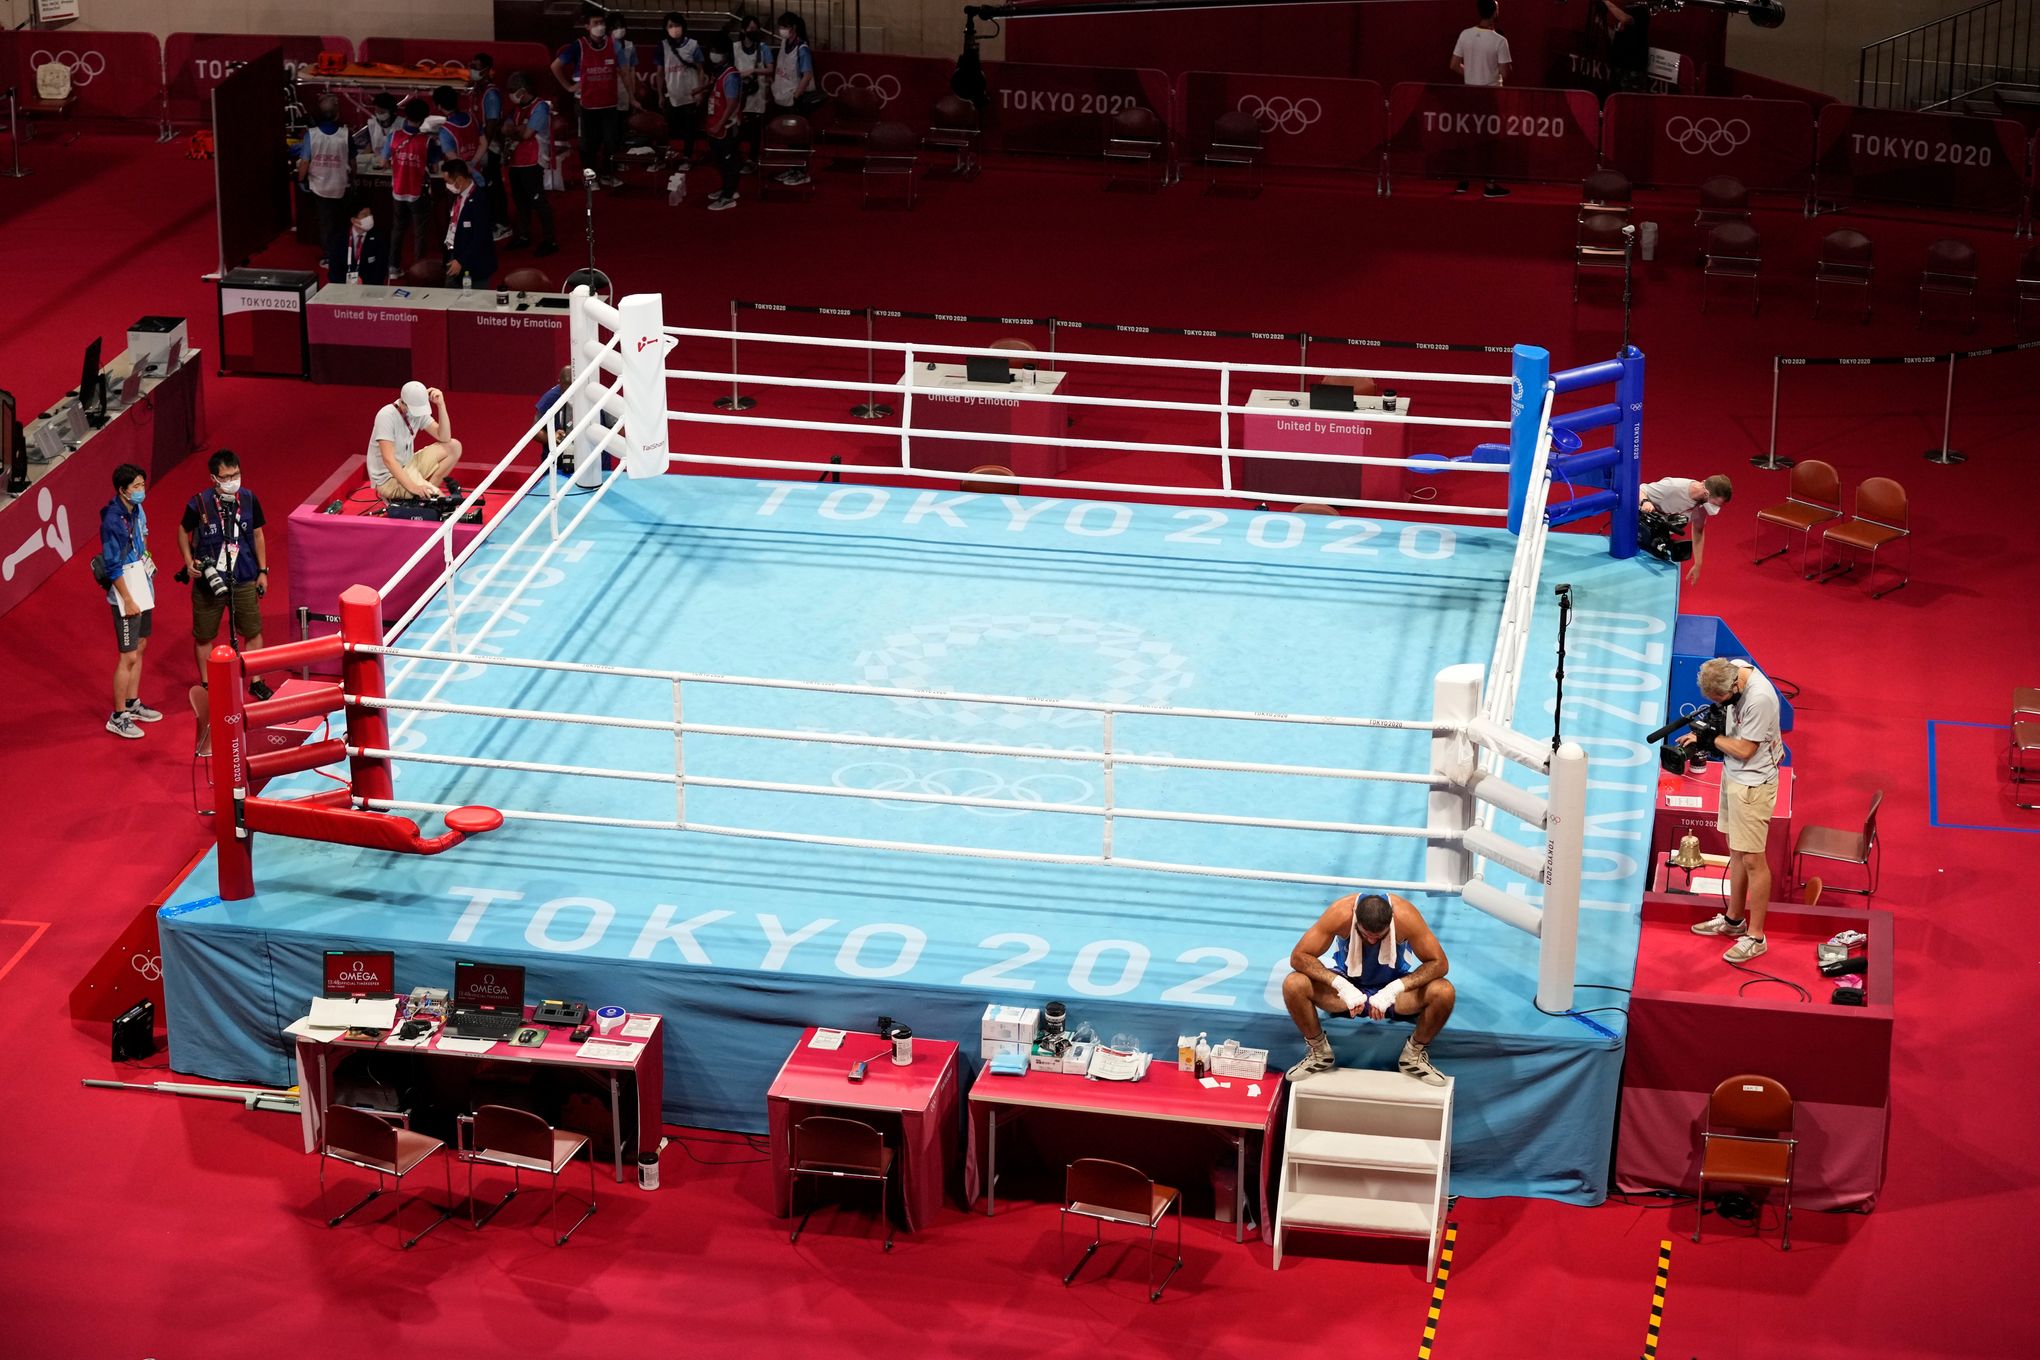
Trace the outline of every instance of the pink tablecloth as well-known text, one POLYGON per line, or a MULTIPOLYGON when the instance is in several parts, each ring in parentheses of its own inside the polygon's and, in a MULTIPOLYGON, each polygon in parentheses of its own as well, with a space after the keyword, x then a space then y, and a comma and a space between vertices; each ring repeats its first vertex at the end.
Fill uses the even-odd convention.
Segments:
MULTIPOLYGON (((1659 774, 1652 854, 1675 849, 1680 838, 1690 830, 1696 835, 1704 854, 1727 854, 1726 836, 1716 829, 1723 767, 1719 761, 1710 761, 1698 776, 1659 774)), ((1769 825, 1766 849, 1774 880, 1773 893, 1781 892, 1789 880, 1792 834, 1794 774, 1790 766, 1781 768, 1776 806, 1769 825)))
POLYGON ((959 1129, 961 1096, 957 1043, 922 1039, 913 1040, 914 1062, 903 1067, 891 1063, 892 1044, 871 1033, 847 1033, 840 1048, 829 1050, 808 1047, 817 1030, 809 1028, 786 1061, 766 1096, 777 1216, 791 1215, 790 1148, 793 1126, 808 1115, 840 1113, 849 1117, 886 1116, 885 1123, 897 1119, 899 1185, 908 1229, 917 1230, 933 1223, 951 1178, 951 1157, 959 1129), (847 1077, 853 1064, 870 1058, 865 1080, 853 1084, 847 1077))
MULTIPOLYGON (((1398 459, 1406 456, 1407 426, 1399 420, 1308 409, 1306 394, 1298 393, 1296 409, 1257 411, 1243 416, 1243 448, 1398 459)), ((1397 501, 1405 499, 1405 468, 1330 463, 1285 461, 1234 457, 1234 486, 1284 497, 1322 496, 1397 501)))

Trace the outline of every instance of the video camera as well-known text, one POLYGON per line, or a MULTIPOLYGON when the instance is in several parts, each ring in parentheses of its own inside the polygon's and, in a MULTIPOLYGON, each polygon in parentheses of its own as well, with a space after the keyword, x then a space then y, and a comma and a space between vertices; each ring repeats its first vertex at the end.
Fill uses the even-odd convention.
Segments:
POLYGON ((1665 772, 1673 774, 1694 774, 1704 767, 1710 754, 1716 752, 1715 739, 1725 732, 1728 721, 1728 704, 1724 701, 1710 703, 1673 721, 1648 735, 1647 741, 1662 743, 1659 754, 1660 763, 1665 772), (1690 729, 1696 739, 1689 747, 1676 744, 1670 738, 1683 729, 1690 729))
POLYGON ((1668 514, 1651 508, 1640 511, 1638 522, 1638 543, 1642 550, 1661 560, 1680 564, 1691 559, 1694 546, 1687 536, 1689 517, 1682 514, 1668 514))

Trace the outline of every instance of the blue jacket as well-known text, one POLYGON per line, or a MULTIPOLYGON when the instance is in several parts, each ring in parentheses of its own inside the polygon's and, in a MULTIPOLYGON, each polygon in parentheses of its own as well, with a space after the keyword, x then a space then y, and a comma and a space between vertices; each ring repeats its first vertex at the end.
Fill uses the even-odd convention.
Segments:
MULTIPOLYGON (((103 510, 100 525, 101 551, 108 573, 117 578, 126 565, 147 559, 147 523, 145 508, 136 505, 131 515, 125 510, 119 497, 115 496, 103 510)), ((106 592, 107 603, 117 606, 121 603, 117 591, 110 586, 106 592)))

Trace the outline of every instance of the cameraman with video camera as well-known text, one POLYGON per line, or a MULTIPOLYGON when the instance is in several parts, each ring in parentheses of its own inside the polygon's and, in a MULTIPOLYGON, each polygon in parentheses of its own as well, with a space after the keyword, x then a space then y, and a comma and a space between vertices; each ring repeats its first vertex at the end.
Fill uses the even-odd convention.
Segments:
POLYGON ((1717 734, 1702 740, 1689 731, 1678 739, 1681 747, 1710 746, 1724 758, 1717 826, 1727 837, 1730 853, 1730 888, 1726 909, 1691 928, 1695 934, 1731 937, 1736 942, 1722 956, 1731 964, 1742 964, 1766 952, 1764 926, 1771 886, 1771 872, 1766 852, 1769 824, 1777 798, 1782 741, 1780 697, 1771 682, 1749 662, 1714 658, 1702 664, 1698 676, 1699 691, 1723 713, 1717 734))
MULTIPOLYGON (((266 594, 269 580, 263 511, 253 493, 243 489, 241 467, 234 452, 221 448, 207 462, 213 485, 190 498, 179 526, 178 541, 184 565, 174 579, 192 586, 193 634, 201 688, 207 685, 207 656, 217 637, 222 616, 231 610, 234 632, 247 650, 264 647, 259 602, 266 594)), ((272 690, 258 677, 248 687, 258 701, 272 697, 272 690)))
POLYGON ((1703 529, 1708 519, 1715 515, 1732 499, 1732 484, 1727 476, 1716 473, 1699 482, 1683 477, 1669 477, 1641 486, 1639 497, 1639 546, 1662 560, 1677 562, 1691 558, 1692 565, 1686 579, 1689 584, 1697 581, 1704 551, 1703 529), (1678 536, 1690 528, 1690 545, 1678 536))

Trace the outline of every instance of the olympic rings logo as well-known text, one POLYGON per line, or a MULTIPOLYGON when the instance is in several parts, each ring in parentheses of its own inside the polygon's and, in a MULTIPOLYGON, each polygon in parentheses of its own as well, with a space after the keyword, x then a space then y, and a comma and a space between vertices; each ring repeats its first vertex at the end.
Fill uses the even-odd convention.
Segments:
MULTIPOLYGON (((939 796, 993 799, 1032 805, 1079 803, 1092 795, 1093 784, 1078 776, 1046 772, 1011 780, 994 769, 976 766, 947 767, 923 772, 892 762, 860 762, 837 769, 831 780, 839 788, 939 796)), ((957 810, 988 817, 1022 816, 1031 808, 1020 806, 1005 808, 963 806, 957 810)), ((918 811, 955 805, 904 801, 888 806, 918 811)))
POLYGON ((1293 100, 1283 96, 1264 98, 1250 94, 1241 96, 1236 104, 1236 110, 1254 119, 1264 132, 1279 132, 1291 135, 1300 134, 1322 118, 1323 110, 1319 101, 1309 97, 1293 100))
POLYGON ((153 982, 161 979, 162 971, 160 955, 151 955, 138 953, 131 957, 131 966, 144 980, 153 982))
POLYGON ((89 84, 95 76, 105 73, 106 59, 104 53, 97 51, 76 52, 72 51, 54 52, 42 48, 33 54, 30 61, 31 70, 53 62, 61 64, 71 71, 72 84, 80 89, 89 84))
POLYGON ((832 97, 839 97, 847 90, 867 89, 877 94, 881 107, 890 105, 902 92, 899 80, 891 75, 873 76, 860 72, 847 75, 837 72, 828 72, 822 77, 821 84, 824 93, 832 97))
POLYGON ((1686 154, 1697 156, 1702 154, 1723 155, 1733 152, 1749 141, 1751 136, 1751 126, 1741 118, 1722 120, 1711 117, 1689 118, 1682 115, 1668 120, 1663 129, 1665 137, 1686 154))

